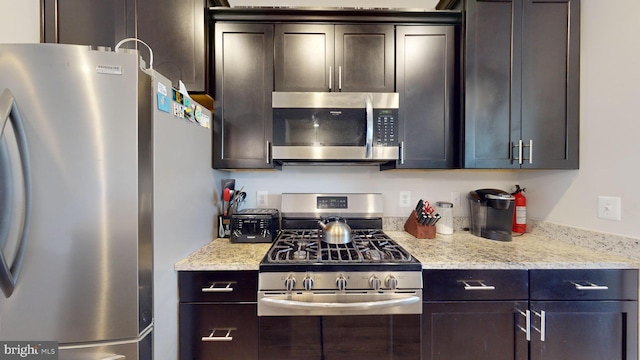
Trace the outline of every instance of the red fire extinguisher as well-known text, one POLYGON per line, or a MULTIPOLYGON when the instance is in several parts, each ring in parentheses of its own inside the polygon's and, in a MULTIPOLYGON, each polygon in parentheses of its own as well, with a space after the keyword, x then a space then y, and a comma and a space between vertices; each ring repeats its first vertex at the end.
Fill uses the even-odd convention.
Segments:
POLYGON ((519 185, 515 185, 517 189, 512 194, 515 199, 515 208, 512 227, 512 231, 515 233, 520 233, 522 234, 526 232, 526 198, 524 195, 525 188, 521 189, 519 185))

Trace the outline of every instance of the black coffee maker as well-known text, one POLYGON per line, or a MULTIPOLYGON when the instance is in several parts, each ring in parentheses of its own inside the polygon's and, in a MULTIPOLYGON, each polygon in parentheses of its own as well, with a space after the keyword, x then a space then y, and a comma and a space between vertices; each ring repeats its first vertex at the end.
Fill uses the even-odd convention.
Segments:
POLYGON ((470 204, 470 232, 474 235, 489 239, 501 241, 512 241, 512 226, 515 204, 515 198, 507 192, 499 189, 479 189, 470 192, 468 197, 470 204))

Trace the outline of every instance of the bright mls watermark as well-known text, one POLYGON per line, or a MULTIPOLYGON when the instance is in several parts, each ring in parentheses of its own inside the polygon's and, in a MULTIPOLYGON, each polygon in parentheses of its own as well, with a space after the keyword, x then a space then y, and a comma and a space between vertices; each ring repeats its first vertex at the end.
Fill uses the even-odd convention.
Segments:
POLYGON ((28 359, 29 360, 58 360, 58 342, 52 341, 32 341, 28 342, 22 341, 0 341, 0 360, 28 359))

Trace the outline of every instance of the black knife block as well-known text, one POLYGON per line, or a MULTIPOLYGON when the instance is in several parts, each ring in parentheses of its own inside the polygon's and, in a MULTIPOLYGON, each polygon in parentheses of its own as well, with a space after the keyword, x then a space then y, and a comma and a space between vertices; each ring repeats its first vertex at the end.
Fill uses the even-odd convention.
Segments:
POLYGON ((430 225, 432 226, 418 224, 417 219, 417 215, 414 209, 405 223, 404 227, 405 231, 406 231, 415 237, 421 239, 432 239, 436 237, 436 230, 434 225, 430 225))

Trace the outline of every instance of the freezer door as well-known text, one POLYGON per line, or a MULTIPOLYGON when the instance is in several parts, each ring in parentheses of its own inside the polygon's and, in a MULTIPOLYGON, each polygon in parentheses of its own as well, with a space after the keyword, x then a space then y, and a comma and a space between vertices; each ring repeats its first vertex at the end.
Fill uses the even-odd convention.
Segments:
MULTIPOLYGON (((0 89, 10 89, 23 120, 28 149, 31 172, 31 212, 22 267, 11 295, 0 294, 0 339, 22 341, 57 341, 61 344, 136 338, 152 321, 150 304, 141 309, 141 298, 151 298, 151 230, 140 230, 139 218, 151 218, 150 194, 139 194, 139 135, 138 82, 140 76, 137 54, 92 51, 84 46, 53 44, 1 44, 0 49, 0 89)), ((16 185, 20 180, 20 167, 7 171, 3 164, 2 185, 6 180, 16 185)), ((2 252, 9 258, 19 244, 7 242, 2 252)), ((16 212, 27 206, 15 199, 8 200, 5 189, 3 203, 17 202, 16 212)), ((1 219, 9 211, 3 205, 1 219)), ((6 149, 16 146, 7 144, 6 149)))

